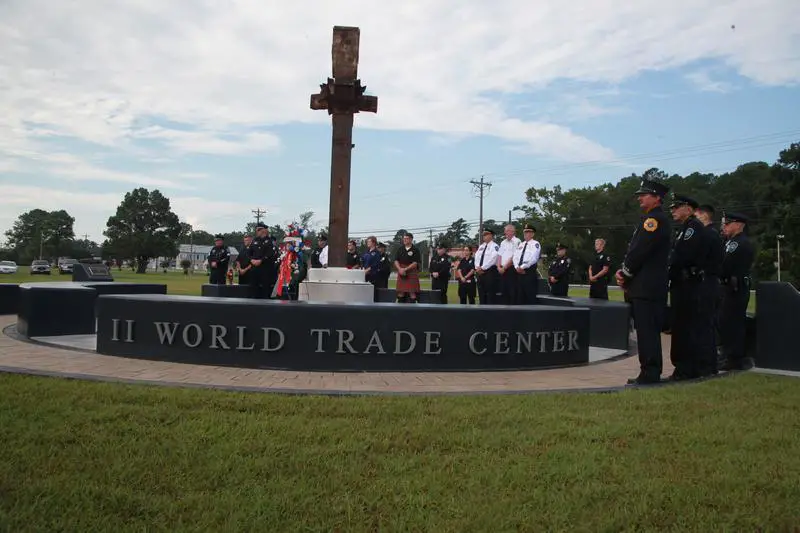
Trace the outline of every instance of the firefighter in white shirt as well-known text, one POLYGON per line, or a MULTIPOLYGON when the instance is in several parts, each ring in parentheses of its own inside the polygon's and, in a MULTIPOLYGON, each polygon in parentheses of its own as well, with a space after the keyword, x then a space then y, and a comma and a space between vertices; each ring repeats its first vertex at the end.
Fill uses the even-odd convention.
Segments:
POLYGON ((540 257, 541 250, 540 243, 533 239, 535 232, 535 228, 529 224, 525 224, 523 231, 524 239, 519 245, 513 256, 513 264, 517 275, 518 283, 519 303, 523 305, 532 305, 537 303, 538 281, 537 263, 540 257))
POLYGON ((513 225, 507 224, 504 229, 505 239, 502 240, 499 246, 498 269, 500 280, 500 288, 502 295, 500 303, 507 305, 515 305, 519 303, 519 296, 518 292, 519 282, 517 272, 513 264, 513 257, 521 241, 515 235, 515 229, 513 225))
POLYGON ((499 303, 496 296, 498 281, 498 275, 497 264, 499 256, 499 247, 494 241, 494 232, 487 228, 483 233, 483 243, 479 246, 475 256, 475 270, 477 277, 479 300, 479 305, 495 304, 499 303))

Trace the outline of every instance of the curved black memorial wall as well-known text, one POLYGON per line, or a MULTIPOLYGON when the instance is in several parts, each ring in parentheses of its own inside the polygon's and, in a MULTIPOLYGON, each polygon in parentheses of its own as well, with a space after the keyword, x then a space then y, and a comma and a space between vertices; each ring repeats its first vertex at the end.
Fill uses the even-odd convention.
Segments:
POLYGON ((800 371, 800 351, 798 339, 795 335, 798 331, 798 322, 800 315, 800 294, 790 283, 780 282, 759 282, 756 288, 757 307, 756 320, 756 353, 755 362, 757 367, 780 370, 800 371))
POLYGON ((29 337, 90 334, 95 333, 95 302, 100 294, 166 294, 166 285, 160 284, 105 282, 44 282, 42 283, 27 283, 19 285, 19 302, 17 326, 18 334, 29 337))
POLYGON ((629 351, 630 334, 630 305, 624 302, 580 297, 557 297, 546 295, 538 295, 539 304, 571 307, 576 308, 586 308, 590 310, 590 345, 599 347, 629 351))
POLYGON ((0 315, 17 314, 19 307, 19 284, 7 283, 0 283, 0 315))
POLYGON ((148 295, 123 296, 100 296, 97 301, 97 351, 101 354, 187 363, 254 368, 329 371, 456 371, 525 369, 584 364, 588 362, 589 344, 589 310, 544 306, 448 306, 429 304, 335 303, 148 295))

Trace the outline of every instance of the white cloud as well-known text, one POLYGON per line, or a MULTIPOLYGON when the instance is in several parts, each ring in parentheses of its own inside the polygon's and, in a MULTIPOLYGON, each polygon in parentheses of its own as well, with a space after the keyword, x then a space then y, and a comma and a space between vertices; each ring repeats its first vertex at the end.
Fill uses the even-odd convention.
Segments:
POLYGON ((699 90, 705 92, 725 93, 729 92, 733 89, 733 85, 727 82, 713 79, 710 72, 707 70, 696 70, 685 75, 685 78, 695 87, 699 90))
POLYGON ((359 116, 360 127, 427 131, 439 134, 483 134, 526 145, 534 152, 562 158, 612 159, 612 151, 555 123, 524 122, 510 115, 490 95, 494 93, 523 93, 563 79, 616 83, 647 69, 667 69, 707 58, 720 58, 743 75, 765 84, 797 83, 800 73, 796 52, 800 45, 800 28, 784 24, 796 14, 791 1, 765 0, 756 6, 748 0, 679 0, 667 3, 651 0, 623 4, 609 0, 586 0, 568 5, 553 1, 535 4, 521 0, 499 0, 492 2, 415 1, 382 4, 353 0, 307 9, 299 4, 243 0, 233 3, 141 0, 91 1, 71 3, 31 0, 5 3, 0 21, 0 45, 4 51, 0 64, 0 147, 12 140, 56 135, 75 137, 105 146, 122 146, 146 135, 162 140, 170 149, 228 154, 277 148, 277 139, 270 133, 249 133, 238 139, 225 138, 245 127, 327 120, 327 113, 309 111, 308 96, 329 73, 331 26, 344 23, 362 27, 361 78, 380 99, 378 116, 359 116), (201 129, 199 133, 149 127, 154 116, 201 129))

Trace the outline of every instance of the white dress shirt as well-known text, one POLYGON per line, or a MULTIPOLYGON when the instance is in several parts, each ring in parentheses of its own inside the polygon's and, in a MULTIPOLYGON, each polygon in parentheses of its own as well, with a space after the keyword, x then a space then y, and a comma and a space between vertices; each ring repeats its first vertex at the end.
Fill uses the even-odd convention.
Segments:
POLYGON ((520 243, 520 239, 515 236, 510 239, 505 239, 499 244, 500 266, 505 267, 507 264, 513 257, 520 243))
POLYGON ((515 268, 521 268, 527 270, 535 267, 540 257, 541 249, 539 242, 533 239, 529 241, 524 241, 520 242, 513 256, 513 263, 515 268))
POLYGON ((327 267, 328 263, 328 245, 326 245, 322 250, 320 253, 319 257, 320 263, 321 263, 323 267, 327 267))
POLYGON ((475 267, 485 270, 496 266, 499 255, 499 247, 493 240, 488 243, 483 243, 479 246, 475 256, 475 267))

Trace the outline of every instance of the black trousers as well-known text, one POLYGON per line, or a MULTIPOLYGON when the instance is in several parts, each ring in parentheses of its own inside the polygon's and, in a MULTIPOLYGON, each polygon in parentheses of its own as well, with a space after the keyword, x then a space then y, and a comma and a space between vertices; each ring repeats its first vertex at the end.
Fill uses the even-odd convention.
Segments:
POLYGON ((665 302, 661 300, 653 300, 630 298, 631 302, 638 346, 640 369, 639 377, 653 381, 659 380, 663 369, 663 361, 661 339, 661 332, 664 318, 665 302))
POLYGON ((554 284, 551 285, 551 295, 559 297, 568 297, 568 292, 569 284, 565 279, 564 281, 558 281, 554 284))
POLYGON ((479 275, 477 282, 478 286, 479 304, 481 305, 498 304, 496 293, 497 291, 497 285, 499 274, 496 268, 492 266, 492 268, 479 275))
POLYGON ((248 270, 247 272, 243 274, 240 272, 238 280, 239 285, 246 285, 250 284, 251 275, 252 271, 248 270))
POLYGON ((210 284, 218 284, 216 285, 222 284, 222 285, 226 284, 226 277, 227 271, 219 268, 211 268, 210 272, 209 281, 210 284))
POLYGON ((590 284, 589 297, 591 298, 608 300, 608 286, 607 282, 602 281, 598 280, 590 284))
POLYGON ((722 354, 730 362, 734 364, 739 363, 746 357, 746 348, 745 344, 746 334, 746 313, 750 297, 749 284, 740 283, 738 287, 725 286, 718 317, 719 323, 720 343, 722 354))
POLYGON ((538 283, 539 278, 535 267, 528 269, 525 274, 519 274, 515 272, 518 283, 518 303, 522 305, 533 305, 537 303, 538 283))
POLYGON ((378 289, 384 288, 388 288, 388 276, 382 275, 380 275, 375 279, 374 284, 375 288, 378 289))
POLYGON ((505 305, 518 305, 520 302, 520 294, 519 279, 520 277, 516 271, 514 266, 511 266, 500 275, 501 281, 502 303, 505 305))
POLYGON ((700 279, 673 282, 670 292, 670 305, 672 316, 670 358, 677 374, 683 377, 692 378, 710 375, 716 371, 717 361, 714 339, 714 309, 715 289, 710 279, 701 280, 700 279))
POLYGON ((473 278, 471 282, 459 282, 458 291, 459 299, 461 304, 466 304, 468 303, 474 305, 476 300, 477 287, 473 278))
POLYGON ((447 305, 448 301, 447 293, 449 285, 449 278, 431 278, 431 286, 432 290, 440 290, 440 302, 447 305))
POLYGON ((271 299, 272 293, 276 279, 275 273, 271 270, 267 270, 262 265, 261 267, 257 267, 251 271, 250 284, 253 288, 252 298, 260 299, 271 299))

